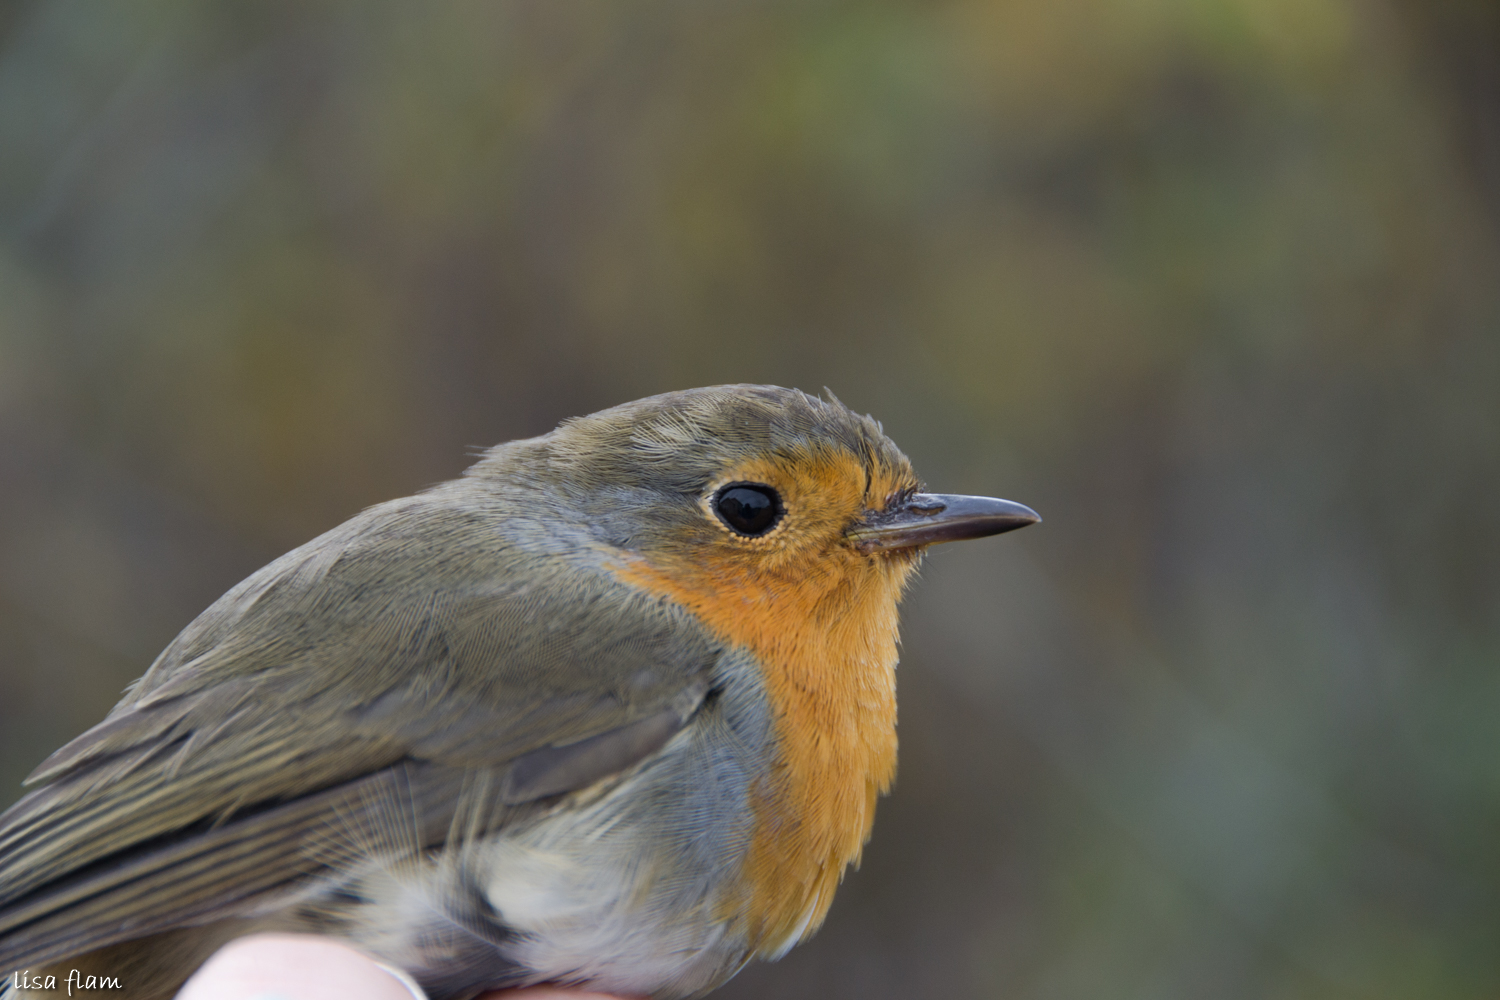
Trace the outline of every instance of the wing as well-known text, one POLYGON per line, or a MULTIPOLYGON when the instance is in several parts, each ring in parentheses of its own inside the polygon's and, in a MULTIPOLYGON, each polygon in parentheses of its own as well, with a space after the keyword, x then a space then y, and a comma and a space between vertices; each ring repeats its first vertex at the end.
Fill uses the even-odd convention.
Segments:
POLYGON ((496 804, 519 803, 583 787, 654 752, 688 719, 704 696, 720 647, 684 610, 621 584, 602 566, 610 555, 585 536, 560 534, 555 520, 516 515, 462 480, 424 495, 377 507, 275 562, 230 591, 183 632, 104 722, 52 755, 28 781, 41 785, 0 817, 0 966, 64 956, 242 907, 309 874, 308 841, 323 829, 386 823, 394 796, 409 805, 420 847, 442 842, 459 821, 464 788, 482 782, 496 804))

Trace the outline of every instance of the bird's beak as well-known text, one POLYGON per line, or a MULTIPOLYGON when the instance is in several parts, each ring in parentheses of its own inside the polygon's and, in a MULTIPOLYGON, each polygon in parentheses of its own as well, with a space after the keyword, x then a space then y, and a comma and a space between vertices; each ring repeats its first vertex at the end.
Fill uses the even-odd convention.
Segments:
POLYGON ((994 535, 1039 522, 1041 518, 1030 508, 1007 500, 974 496, 917 493, 887 511, 872 512, 845 533, 859 550, 866 554, 904 549, 994 535))

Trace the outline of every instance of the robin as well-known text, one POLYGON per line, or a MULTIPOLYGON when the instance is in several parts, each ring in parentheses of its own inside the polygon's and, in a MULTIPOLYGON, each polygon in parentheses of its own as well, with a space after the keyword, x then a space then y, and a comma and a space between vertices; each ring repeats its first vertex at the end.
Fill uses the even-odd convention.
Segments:
POLYGON ((924 493, 907 459, 874 422, 828 400, 777 387, 738 385, 668 393, 565 422, 550 434, 496 446, 457 480, 372 508, 266 566, 220 598, 177 637, 101 723, 48 757, 27 780, 32 790, 0 818, 0 969, 14 993, 69 975, 107 977, 131 998, 167 997, 222 943, 256 931, 329 934, 409 974, 436 1000, 466 1000, 488 989, 547 982, 671 998, 699 995, 721 984, 752 958, 776 959, 819 928, 846 866, 857 862, 896 766, 897 602, 927 545, 1000 533, 1038 521, 1031 509, 1005 500, 924 493))

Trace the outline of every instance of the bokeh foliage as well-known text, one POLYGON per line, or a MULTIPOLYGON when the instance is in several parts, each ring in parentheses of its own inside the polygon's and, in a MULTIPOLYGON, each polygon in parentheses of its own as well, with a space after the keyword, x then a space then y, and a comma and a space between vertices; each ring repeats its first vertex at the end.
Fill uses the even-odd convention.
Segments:
POLYGON ((75 0, 0 7, 0 776, 7 800, 38 759, 95 720, 194 613, 254 567, 369 504, 456 474, 469 448, 545 431, 562 418, 665 389, 739 380, 822 388, 881 418, 936 489, 1004 495, 1035 505, 1047 523, 1011 538, 935 551, 905 610, 900 783, 820 937, 778 965, 747 970, 725 996, 1100 998, 1485 998, 1500 991, 1500 441, 1500 81, 1500 20, 1489 6, 1457 0, 944 0, 940 2, 152 2, 89 4, 75 0))

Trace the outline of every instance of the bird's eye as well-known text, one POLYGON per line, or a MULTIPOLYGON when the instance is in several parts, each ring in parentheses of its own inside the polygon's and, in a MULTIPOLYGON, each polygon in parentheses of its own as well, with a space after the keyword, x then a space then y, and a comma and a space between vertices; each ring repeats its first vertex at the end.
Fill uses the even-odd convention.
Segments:
POLYGON ((782 516, 783 510, 779 496, 775 490, 764 484, 737 483, 725 486, 716 493, 712 502, 714 512, 736 533, 747 536, 760 536, 768 532, 782 516))

